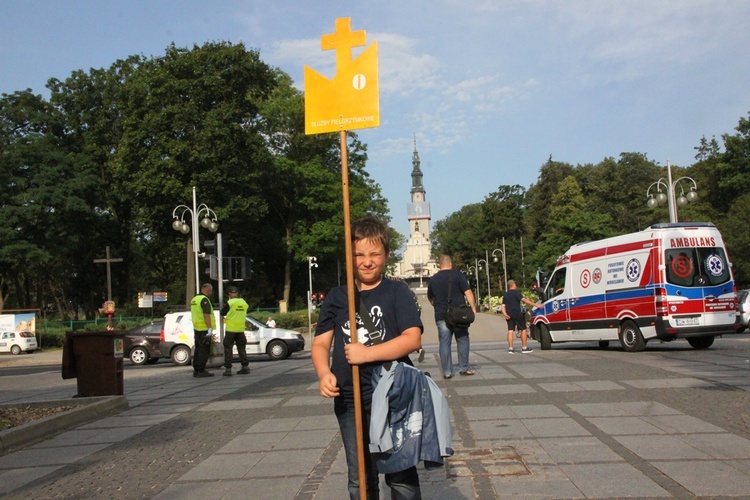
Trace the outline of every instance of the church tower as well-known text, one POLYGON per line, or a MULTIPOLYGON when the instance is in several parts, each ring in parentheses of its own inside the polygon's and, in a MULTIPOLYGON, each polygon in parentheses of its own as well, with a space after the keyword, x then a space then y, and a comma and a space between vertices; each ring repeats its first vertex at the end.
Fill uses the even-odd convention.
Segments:
POLYGON ((407 204, 407 215, 410 227, 410 234, 404 253, 403 259, 399 264, 399 273, 402 277, 411 279, 418 278, 420 288, 426 286, 423 280, 436 273, 438 269, 436 263, 431 257, 430 226, 430 204, 426 201, 421 164, 415 141, 414 150, 412 160, 412 173, 411 202, 407 204))

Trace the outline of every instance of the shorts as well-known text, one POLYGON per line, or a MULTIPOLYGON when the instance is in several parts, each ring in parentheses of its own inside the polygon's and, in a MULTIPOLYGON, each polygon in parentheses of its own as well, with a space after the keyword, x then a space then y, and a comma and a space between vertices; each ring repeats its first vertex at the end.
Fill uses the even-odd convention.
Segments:
POLYGON ((523 331, 527 329, 527 326, 525 316, 521 315, 523 316, 512 317, 506 320, 507 322, 509 332, 510 331, 514 331, 517 327, 519 331, 523 331))

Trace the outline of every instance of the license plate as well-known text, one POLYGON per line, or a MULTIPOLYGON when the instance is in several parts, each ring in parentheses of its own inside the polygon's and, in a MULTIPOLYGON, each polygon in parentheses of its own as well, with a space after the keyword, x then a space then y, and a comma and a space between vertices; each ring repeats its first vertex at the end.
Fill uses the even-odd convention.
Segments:
POLYGON ((697 317, 692 317, 688 318, 677 318, 676 321, 676 325, 679 326, 697 326, 701 323, 699 323, 699 318, 697 317))

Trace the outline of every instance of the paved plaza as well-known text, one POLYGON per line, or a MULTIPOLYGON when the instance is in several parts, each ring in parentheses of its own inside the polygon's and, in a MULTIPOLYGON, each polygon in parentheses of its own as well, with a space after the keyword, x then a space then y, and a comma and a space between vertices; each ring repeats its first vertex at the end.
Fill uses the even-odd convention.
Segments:
MULTIPOLYGON (((419 470, 424 499, 560 498, 643 498, 748 497, 750 490, 750 339, 745 334, 717 340, 711 349, 699 352, 684 342, 650 344, 643 353, 626 353, 616 346, 604 351, 593 344, 555 346, 544 352, 532 340, 533 354, 507 354, 503 322, 496 316, 480 315, 472 332, 471 363, 478 374, 445 380, 439 376, 436 333, 428 306, 424 309, 426 360, 417 366, 432 374, 450 402, 455 453, 441 470, 419 470)), ((0 457, 0 495, 6 498, 126 498, 203 499, 236 498, 323 499, 346 498, 346 468, 332 402, 319 396, 308 350, 279 363, 252 357, 251 375, 230 377, 192 378, 189 369, 162 362, 151 366, 127 366, 125 372, 125 394, 129 408, 77 426, 0 457)), ((76 380, 62 380, 54 351, 24 357, 51 363, 32 375, 11 372, 14 359, 1 358, 0 404, 71 398, 76 392, 76 380), (10 385, 27 389, 9 390, 10 385)))

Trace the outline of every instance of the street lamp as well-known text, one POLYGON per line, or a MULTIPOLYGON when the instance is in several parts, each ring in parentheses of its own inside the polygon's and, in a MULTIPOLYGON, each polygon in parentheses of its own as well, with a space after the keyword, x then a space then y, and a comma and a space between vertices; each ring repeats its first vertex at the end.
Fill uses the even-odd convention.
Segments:
POLYGON ((507 280, 506 256, 505 251, 505 242, 503 236, 502 241, 503 245, 503 249, 494 249, 491 254, 492 254, 494 262, 498 262, 497 256, 495 254, 499 251, 502 255, 502 261, 504 277, 505 287, 506 293, 508 289, 507 280))
MULTIPOLYGON (((488 261, 485 259, 480 259, 476 261, 477 263, 478 269, 481 270, 482 266, 481 264, 484 263, 485 268, 486 272, 488 289, 488 306, 489 304, 489 297, 491 297, 490 289, 490 285, 489 268, 488 261)), ((487 255, 487 250, 486 253, 487 255)))
POLYGON ((199 281, 198 260, 199 247, 198 236, 198 225, 207 229, 212 232, 216 232, 218 228, 217 215, 205 204, 196 205, 196 189, 193 185, 192 192, 192 209, 185 205, 179 205, 174 208, 172 216, 173 217, 172 228, 184 234, 188 234, 192 230, 192 243, 195 267, 195 276, 196 294, 200 289, 199 281), (190 226, 185 221, 185 214, 190 213, 190 226))
POLYGON ((476 287, 475 305, 478 305, 479 293, 478 267, 478 263, 476 258, 475 260, 475 266, 469 266, 468 269, 470 274, 473 271, 475 275, 476 287))
POLYGON ((316 257, 312 256, 307 257, 308 262, 309 278, 308 305, 308 323, 309 327, 310 343, 312 343, 312 324, 311 320, 312 302, 312 289, 313 291, 312 282, 312 267, 318 267, 316 261, 317 261, 316 257))
POLYGON ((685 176, 672 181, 671 164, 667 160, 667 169, 668 177, 666 180, 662 178, 651 184, 647 190, 647 206, 653 209, 668 202, 670 222, 677 223, 677 204, 681 207, 686 205, 690 202, 694 202, 698 200, 697 185, 694 179, 685 176), (689 181, 692 185, 686 194, 681 181, 689 181), (676 187, 680 187, 680 196, 676 198, 676 187), (651 189, 656 185, 656 194, 651 193, 651 189), (662 192, 662 188, 668 193, 666 194, 662 192))

